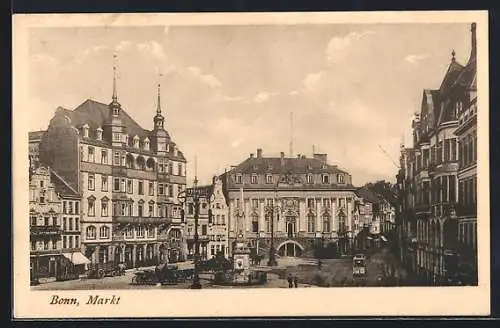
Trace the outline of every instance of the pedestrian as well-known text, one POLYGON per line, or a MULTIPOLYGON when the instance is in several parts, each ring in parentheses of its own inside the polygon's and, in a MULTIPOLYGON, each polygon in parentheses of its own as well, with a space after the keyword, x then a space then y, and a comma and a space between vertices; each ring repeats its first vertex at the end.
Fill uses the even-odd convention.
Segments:
POLYGON ((298 280, 297 276, 294 276, 293 281, 295 289, 296 288, 298 288, 298 280))
POLYGON ((322 263, 321 259, 318 259, 318 269, 321 269, 322 263))
POLYGON ((293 288, 293 279, 291 274, 289 274, 287 279, 289 286, 289 288, 293 288))

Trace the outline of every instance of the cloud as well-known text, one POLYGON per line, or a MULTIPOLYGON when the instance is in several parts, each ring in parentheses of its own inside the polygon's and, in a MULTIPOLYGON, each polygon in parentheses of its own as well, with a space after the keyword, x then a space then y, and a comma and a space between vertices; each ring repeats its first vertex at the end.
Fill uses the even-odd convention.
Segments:
POLYGON ((416 64, 420 61, 426 59, 430 57, 428 54, 419 54, 421 55, 411 54, 413 55, 409 55, 404 58, 405 61, 411 64, 416 64))
POLYGON ((190 66, 185 69, 191 74, 191 75, 197 78, 205 84, 213 88, 221 88, 222 84, 218 78, 211 74, 204 74, 202 73, 200 68, 195 66, 190 66))
POLYGON ((352 32, 343 37, 334 36, 328 43, 326 51, 328 64, 331 65, 336 64, 346 59, 348 56, 349 51, 352 45, 357 42, 374 33, 373 31, 367 30, 369 31, 357 32, 352 32))
POLYGON ((120 51, 126 50, 130 48, 132 46, 132 42, 128 41, 121 41, 116 45, 115 50, 120 51))
POLYGON ((326 73, 325 71, 319 71, 321 72, 313 73, 307 75, 303 82, 304 87, 308 90, 315 90, 318 86, 319 85, 321 80, 325 77, 326 73))
POLYGON ((257 103, 261 103, 267 101, 271 98, 277 95, 277 93, 264 91, 261 91, 256 94, 253 99, 253 102, 257 103))
POLYGON ((137 50, 141 53, 153 56, 154 58, 162 60, 166 58, 166 56, 162 45, 159 43, 155 41, 149 41, 144 43, 140 43, 136 45, 137 50))

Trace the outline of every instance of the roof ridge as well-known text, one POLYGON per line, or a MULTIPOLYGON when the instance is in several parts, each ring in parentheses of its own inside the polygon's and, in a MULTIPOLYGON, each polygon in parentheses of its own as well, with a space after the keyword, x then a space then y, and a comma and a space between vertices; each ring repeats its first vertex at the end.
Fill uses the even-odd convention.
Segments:
POLYGON ((50 168, 50 171, 64 184, 73 192, 78 195, 81 194, 75 190, 71 185, 52 168, 50 168))

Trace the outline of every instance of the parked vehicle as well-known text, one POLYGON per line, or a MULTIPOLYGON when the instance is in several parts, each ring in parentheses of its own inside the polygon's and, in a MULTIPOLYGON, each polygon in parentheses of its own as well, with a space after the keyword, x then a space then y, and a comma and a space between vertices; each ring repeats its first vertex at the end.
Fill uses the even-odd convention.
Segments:
POLYGON ((362 254, 358 254, 353 257, 353 276, 363 276, 367 273, 366 262, 366 256, 362 254))
POLYGON ((145 270, 137 271, 132 279, 132 284, 141 285, 147 285, 156 284, 158 281, 157 276, 155 270, 151 269, 147 270, 145 270))
POLYGON ((104 277, 116 276, 125 274, 125 265, 121 263, 117 265, 111 261, 107 263, 97 263, 91 264, 88 270, 87 277, 90 278, 100 279, 104 277))

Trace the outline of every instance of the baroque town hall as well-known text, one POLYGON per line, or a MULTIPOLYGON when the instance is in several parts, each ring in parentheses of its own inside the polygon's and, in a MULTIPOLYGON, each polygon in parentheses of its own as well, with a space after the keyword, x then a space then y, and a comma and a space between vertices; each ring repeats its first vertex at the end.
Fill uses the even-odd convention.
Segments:
POLYGON ((160 107, 160 88, 158 84, 158 100, 153 130, 149 131, 142 128, 127 114, 118 101, 115 71, 112 100, 108 105, 91 100, 87 100, 72 111, 59 107, 39 145, 40 162, 58 173, 70 187, 81 194, 81 241, 83 252, 93 263, 123 262, 129 266, 138 266, 166 259, 176 260, 181 253, 181 234, 182 208, 177 196, 186 187, 186 160, 164 127, 165 120, 160 107))

